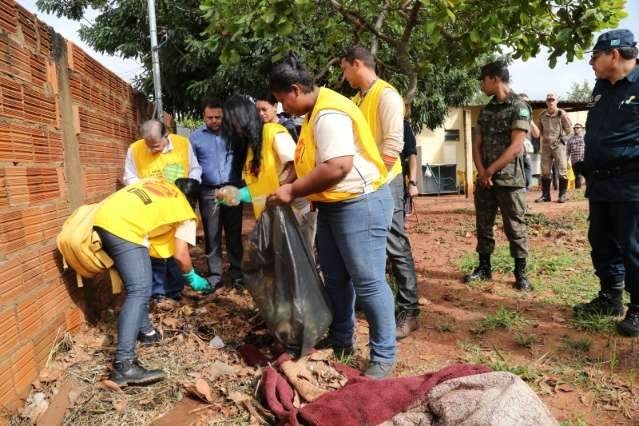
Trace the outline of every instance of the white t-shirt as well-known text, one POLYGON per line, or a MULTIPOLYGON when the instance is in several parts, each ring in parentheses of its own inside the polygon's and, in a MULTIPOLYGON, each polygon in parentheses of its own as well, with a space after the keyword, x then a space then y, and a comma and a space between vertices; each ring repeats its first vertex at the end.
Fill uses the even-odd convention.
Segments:
POLYGON ((290 162, 294 161, 295 155, 296 145, 292 138, 288 132, 276 133, 273 142, 273 147, 276 153, 276 168, 278 177, 281 175, 285 165, 290 162))
MULTIPOLYGON (((192 246, 196 246, 196 234, 197 224, 195 220, 186 220, 176 225, 175 237, 186 242, 192 246)), ((144 239, 142 243, 147 249, 150 245, 149 238, 157 237, 171 231, 173 225, 163 225, 151 231, 144 239)))
POLYGON ((366 193, 374 191, 372 184, 379 176, 379 170, 375 164, 363 156, 360 143, 354 130, 352 121, 349 116, 341 111, 327 109, 319 112, 313 126, 314 137, 317 148, 316 165, 338 157, 353 156, 353 167, 344 179, 326 191, 333 192, 366 193))

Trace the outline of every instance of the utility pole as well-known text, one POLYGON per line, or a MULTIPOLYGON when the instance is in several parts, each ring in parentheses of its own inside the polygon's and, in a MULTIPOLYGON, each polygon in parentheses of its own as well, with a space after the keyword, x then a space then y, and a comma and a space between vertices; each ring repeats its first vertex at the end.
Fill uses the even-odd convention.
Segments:
POLYGON ((155 116, 161 121, 163 121, 163 106, 162 101, 161 78, 160 72, 159 51, 157 36, 156 19, 155 4, 155 0, 147 0, 149 21, 150 35, 152 59, 152 67, 154 87, 155 116))

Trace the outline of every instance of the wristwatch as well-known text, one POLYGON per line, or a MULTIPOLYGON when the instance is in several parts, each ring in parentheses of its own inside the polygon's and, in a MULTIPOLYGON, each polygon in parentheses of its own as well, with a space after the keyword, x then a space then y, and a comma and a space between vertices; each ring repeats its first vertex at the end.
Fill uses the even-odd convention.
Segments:
POLYGON ((408 184, 413 186, 417 186, 417 185, 416 181, 412 180, 409 180, 408 184))

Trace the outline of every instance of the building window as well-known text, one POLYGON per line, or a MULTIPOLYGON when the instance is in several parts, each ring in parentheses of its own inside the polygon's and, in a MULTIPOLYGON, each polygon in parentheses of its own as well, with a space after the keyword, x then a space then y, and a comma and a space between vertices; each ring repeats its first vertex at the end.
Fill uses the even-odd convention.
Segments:
POLYGON ((454 141, 456 142, 460 140, 460 130, 458 129, 445 129, 445 133, 444 138, 445 141, 454 141))

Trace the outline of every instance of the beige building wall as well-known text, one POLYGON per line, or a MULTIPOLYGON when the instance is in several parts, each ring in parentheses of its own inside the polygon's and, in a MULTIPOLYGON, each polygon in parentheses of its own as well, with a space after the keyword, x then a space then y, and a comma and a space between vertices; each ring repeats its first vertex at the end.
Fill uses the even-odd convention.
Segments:
MULTIPOLYGON (((464 115, 463 112, 465 108, 471 111, 471 127, 475 126, 480 112, 483 106, 471 106, 469 107, 453 107, 449 108, 447 117, 443 126, 432 130, 426 127, 416 136, 418 149, 421 154, 421 161, 422 165, 456 164, 457 174, 457 182, 458 186, 464 183, 463 178, 465 171, 465 128, 463 120, 464 115), (445 141, 445 136, 446 130, 459 130, 459 140, 453 141, 445 141)), ((573 124, 578 123, 585 125, 585 121, 587 116, 587 111, 567 112, 573 124)), ((536 122, 543 109, 536 109, 532 112, 536 122)), ((468 152, 468 155, 472 156, 472 152, 468 152)))

